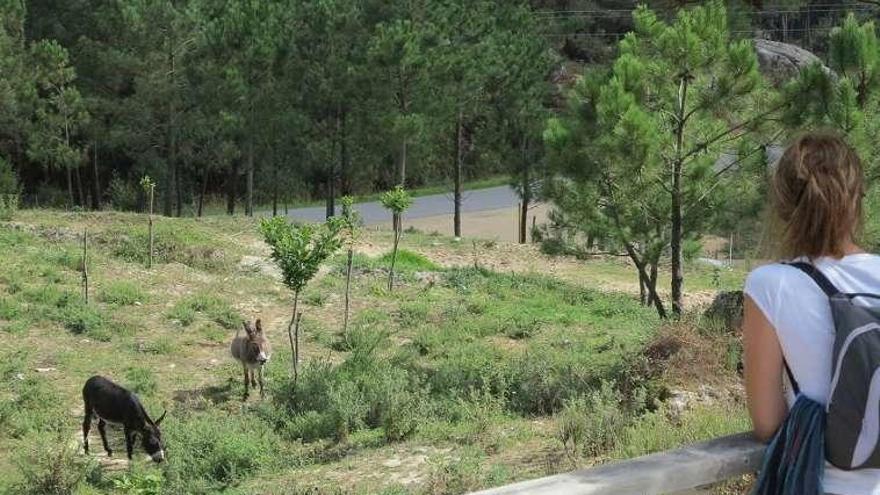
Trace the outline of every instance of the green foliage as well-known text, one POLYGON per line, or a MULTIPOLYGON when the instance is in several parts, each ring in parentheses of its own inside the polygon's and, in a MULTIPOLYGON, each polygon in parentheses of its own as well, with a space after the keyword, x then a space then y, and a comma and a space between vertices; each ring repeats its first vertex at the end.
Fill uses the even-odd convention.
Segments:
POLYGON ((160 474, 154 473, 136 473, 126 473, 121 477, 112 479, 114 489, 123 494, 140 495, 162 495, 164 479, 160 474))
POLYGON ((624 430, 631 420, 630 416, 623 408, 621 397, 611 382, 603 382, 598 389, 586 395, 567 400, 562 410, 557 416, 558 430, 557 436, 566 449, 571 454, 593 457, 605 454, 615 448, 620 441, 624 430))
POLYGON ((23 495, 73 495, 86 478, 96 467, 92 459, 81 455, 64 430, 51 433, 42 433, 30 438, 25 442, 24 451, 16 462, 22 477, 22 482, 14 488, 13 493, 23 495))
POLYGON ((336 252, 341 245, 339 234, 341 226, 338 220, 332 219, 323 225, 317 227, 310 224, 296 225, 290 224, 285 218, 276 217, 261 220, 260 229, 265 241, 272 250, 272 258, 282 271, 284 284, 298 294, 316 274, 321 264, 336 252))
MULTIPOLYGON (((661 255, 690 238, 697 238, 720 221, 712 212, 725 210, 728 203, 742 202, 743 198, 733 196, 743 184, 756 180, 753 167, 729 167, 719 174, 713 168, 719 155, 737 147, 738 156, 750 156, 763 145, 751 142, 751 132, 761 130, 765 92, 757 91, 762 84, 751 42, 730 40, 723 3, 715 1, 690 9, 681 9, 673 21, 667 23, 643 5, 633 15, 635 30, 620 41, 618 59, 608 68, 591 69, 575 86, 566 115, 549 120, 544 133, 555 178, 547 182, 545 192, 554 202, 553 222, 568 229, 573 237, 592 240, 601 248, 626 253, 647 277, 651 268, 659 265, 661 255)), ((670 252, 674 260, 681 260, 682 250, 670 252)))
POLYGON ((141 288, 141 286, 133 282, 122 280, 108 282, 99 292, 99 297, 101 301, 118 306, 124 306, 133 305, 136 303, 143 303, 147 301, 146 293, 141 288))
POLYGON ((20 189, 16 175, 10 164, 0 156, 0 220, 10 220, 18 206, 20 189))
POLYGON ((107 196, 113 209, 120 211, 137 211, 139 204, 139 192, 137 186, 121 178, 118 174, 114 174, 108 184, 107 189, 107 196))
POLYGON ((226 329, 238 329, 243 321, 241 316, 227 301, 215 296, 203 293, 197 293, 183 298, 174 305, 167 315, 168 319, 177 320, 184 327, 191 325, 199 313, 226 329))
MULTIPOLYGON (((179 263, 210 272, 219 272, 228 267, 230 261, 225 254, 225 249, 206 234, 204 230, 195 228, 182 229, 173 221, 163 221, 154 226, 154 263, 179 263)), ((121 229, 111 228, 100 237, 107 242, 113 255, 125 261, 147 265, 149 254, 145 246, 149 246, 149 235, 147 225, 132 225, 121 229)))
POLYGON ((158 385, 155 377, 151 370, 147 368, 134 366, 127 369, 125 375, 126 384, 128 389, 138 394, 142 394, 146 396, 151 396, 156 392, 158 385))
MULTIPOLYGON (((441 268, 422 254, 404 249, 397 252, 397 256, 395 268, 399 270, 410 271, 439 271, 441 268)), ((392 253, 386 253, 379 259, 383 263, 391 263, 392 253)))
POLYGON ((399 215, 406 211, 413 203, 413 197, 405 190, 403 186, 398 185, 394 189, 384 192, 380 198, 380 202, 382 206, 390 211, 395 215, 399 215))
POLYGON ((278 437, 269 425, 255 416, 229 414, 225 411, 211 409, 206 411, 189 413, 163 424, 164 439, 167 444, 169 453, 165 475, 167 489, 175 493, 213 493, 272 466, 279 461, 282 446, 278 437))

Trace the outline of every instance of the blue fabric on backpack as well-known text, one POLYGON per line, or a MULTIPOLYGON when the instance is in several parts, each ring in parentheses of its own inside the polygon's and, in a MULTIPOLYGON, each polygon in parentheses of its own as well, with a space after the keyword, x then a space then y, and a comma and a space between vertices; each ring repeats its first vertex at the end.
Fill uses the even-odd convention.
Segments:
POLYGON ((757 481, 752 491, 752 495, 824 495, 822 485, 825 461, 825 411, 824 406, 804 396, 799 394, 787 417, 766 449, 762 467, 757 481))

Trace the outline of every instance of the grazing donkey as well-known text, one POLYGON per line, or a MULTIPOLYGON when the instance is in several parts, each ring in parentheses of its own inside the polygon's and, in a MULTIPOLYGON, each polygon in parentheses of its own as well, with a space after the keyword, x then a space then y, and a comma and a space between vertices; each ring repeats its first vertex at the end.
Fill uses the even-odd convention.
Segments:
POLYGON ((134 436, 140 435, 143 448, 153 461, 159 463, 166 459, 159 426, 168 411, 164 411, 157 421, 151 420, 137 396, 126 389, 101 376, 94 376, 87 380, 83 389, 83 396, 85 411, 83 425, 84 451, 89 454, 89 441, 88 436, 94 414, 98 419, 98 428, 104 448, 108 456, 113 456, 107 441, 105 430, 106 422, 123 425, 128 459, 132 459, 134 436))
POLYGON ((244 374, 244 397, 247 398, 249 394, 249 386, 257 387, 256 374, 259 381, 260 395, 264 395, 263 365, 269 360, 271 352, 270 343, 266 338, 261 325, 261 321, 258 318, 254 324, 247 322, 243 325, 247 336, 242 337, 237 333, 231 344, 231 353, 234 358, 242 363, 244 374))

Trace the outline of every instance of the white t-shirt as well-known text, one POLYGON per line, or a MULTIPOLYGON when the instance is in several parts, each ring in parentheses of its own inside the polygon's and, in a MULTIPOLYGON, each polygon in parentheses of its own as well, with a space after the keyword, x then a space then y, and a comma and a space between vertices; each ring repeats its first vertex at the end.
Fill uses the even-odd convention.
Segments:
MULTIPOLYGON (((775 329, 785 358, 803 394, 823 405, 827 403, 830 386, 834 329, 828 298, 810 277, 796 268, 779 264, 772 264, 757 268, 750 273, 746 281, 744 291, 758 306, 775 329)), ((848 293, 863 292, 880 294, 880 256, 868 254, 852 254, 838 260, 826 257, 815 260, 815 265, 840 291, 848 293)), ((826 462, 824 485, 825 492, 841 495, 880 495, 880 469, 843 471, 826 462)), ((855 299, 856 304, 870 304, 861 299, 855 299)), ((787 399, 790 407, 794 397, 789 393, 787 399)))

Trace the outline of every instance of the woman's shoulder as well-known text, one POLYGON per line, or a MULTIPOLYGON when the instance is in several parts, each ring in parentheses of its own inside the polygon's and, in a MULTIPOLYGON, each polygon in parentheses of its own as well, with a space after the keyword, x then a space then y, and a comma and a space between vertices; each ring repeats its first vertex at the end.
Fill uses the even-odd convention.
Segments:
POLYGON ((747 276, 745 285, 747 289, 751 286, 765 286, 769 284, 778 284, 783 280, 798 274, 798 269, 778 262, 763 265, 752 270, 747 276))

